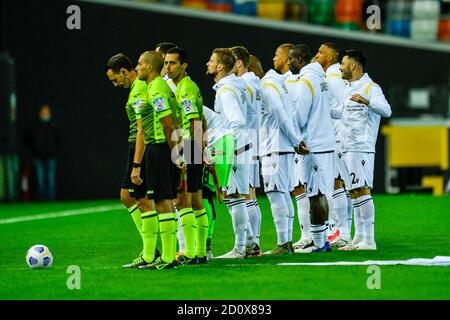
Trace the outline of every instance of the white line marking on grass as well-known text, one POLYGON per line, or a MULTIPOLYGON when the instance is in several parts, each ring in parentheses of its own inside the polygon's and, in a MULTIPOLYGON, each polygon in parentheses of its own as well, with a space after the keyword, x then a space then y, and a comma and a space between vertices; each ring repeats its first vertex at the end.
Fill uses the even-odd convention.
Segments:
POLYGON ((56 218, 87 214, 105 212, 109 211, 118 210, 125 207, 121 204, 112 205, 92 207, 76 209, 60 211, 41 214, 39 214, 17 217, 9 218, 0 220, 0 224, 8 224, 20 222, 39 220, 52 218, 56 218))

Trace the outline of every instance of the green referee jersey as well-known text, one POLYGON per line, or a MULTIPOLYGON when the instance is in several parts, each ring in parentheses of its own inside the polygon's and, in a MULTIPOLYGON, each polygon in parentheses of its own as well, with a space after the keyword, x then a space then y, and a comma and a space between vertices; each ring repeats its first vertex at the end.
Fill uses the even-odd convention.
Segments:
POLYGON ((169 86, 161 76, 157 76, 148 86, 147 95, 147 103, 141 107, 140 112, 135 115, 139 120, 141 117, 144 133, 144 138, 145 144, 153 144, 166 142, 166 140, 160 120, 162 118, 169 115, 173 115, 174 121, 175 123, 177 111, 176 113, 177 102, 174 94, 169 86))
POLYGON ((131 86, 131 88, 126 105, 126 112, 130 123, 129 130, 129 134, 128 141, 132 143, 136 141, 137 131, 137 125, 136 121, 137 117, 137 113, 139 113, 142 106, 146 102, 147 94, 147 82, 137 79, 136 79, 131 86))
POLYGON ((201 119, 203 114, 203 101, 201 93, 197 85, 187 76, 186 76, 177 84, 175 93, 177 101, 177 113, 179 116, 179 125, 183 130, 183 139, 187 140, 191 140, 193 135, 193 128, 191 128, 191 120, 196 118, 201 119))

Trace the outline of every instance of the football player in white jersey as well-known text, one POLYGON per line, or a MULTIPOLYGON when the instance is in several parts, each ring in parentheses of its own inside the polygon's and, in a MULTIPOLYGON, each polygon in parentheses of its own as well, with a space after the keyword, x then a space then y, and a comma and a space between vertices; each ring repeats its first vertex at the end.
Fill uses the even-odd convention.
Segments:
MULTIPOLYGON (((330 216, 337 225, 336 231, 329 236, 329 240, 333 246, 342 247, 346 245, 350 239, 351 235, 352 212, 351 201, 344 188, 343 177, 348 175, 345 169, 342 156, 343 156, 340 144, 340 130, 341 124, 339 119, 333 119, 333 126, 336 139, 336 149, 334 155, 334 190, 331 203, 329 201, 330 209, 330 216), (348 207, 350 200, 350 210, 348 207)), ((346 84, 341 75, 339 59, 339 47, 333 43, 326 43, 321 45, 317 53, 314 58, 322 67, 326 73, 326 80, 330 95, 330 107, 343 104, 343 96, 346 84)), ((330 218, 330 226, 333 225, 330 218)))
POLYGON ((350 192, 353 203, 355 223, 355 235, 353 239, 347 246, 340 248, 340 250, 377 250, 374 235, 374 203, 370 191, 373 187, 373 177, 375 149, 379 126, 381 117, 390 117, 392 112, 389 104, 384 95, 380 86, 374 82, 365 71, 366 58, 363 52, 355 50, 348 50, 343 55, 341 66, 342 77, 348 82, 344 92, 343 104, 332 110, 333 117, 342 118, 341 141, 344 161, 349 175, 343 179, 350 192))
POLYGON ((259 59, 255 56, 251 54, 250 53, 248 68, 249 71, 255 73, 256 76, 260 79, 261 79, 264 77, 265 73, 261 63, 259 59))
POLYGON ((259 245, 260 236, 261 216, 255 189, 260 187, 260 178, 258 154, 260 118, 260 105, 261 101, 260 80, 254 73, 248 71, 249 55, 248 50, 244 47, 240 46, 230 47, 236 58, 236 62, 233 71, 237 76, 245 80, 246 84, 246 92, 249 103, 247 108, 246 123, 248 132, 252 145, 252 157, 250 167, 250 175, 249 179, 250 185, 250 194, 247 198, 246 204, 249 216, 249 222, 254 235, 247 234, 247 245, 246 252, 248 256, 258 256, 262 255, 259 245))
MULTIPOLYGON (((293 193, 296 200, 298 217, 301 231, 301 239, 292 245, 294 249, 299 249, 311 243, 310 220, 310 208, 309 199, 306 194, 305 189, 306 180, 305 169, 305 156, 299 154, 295 154, 294 161, 294 170, 295 176, 293 193)), ((295 46, 289 50, 289 67, 292 75, 286 78, 285 84, 291 98, 292 104, 291 106, 292 110, 290 114, 296 113, 294 107, 298 99, 299 89, 298 83, 300 76, 299 74, 301 69, 311 61, 312 57, 312 53, 308 46, 301 44, 295 46)))
POLYGON ((290 48, 294 45, 283 45, 277 48, 274 60, 274 66, 276 70, 270 69, 261 81, 261 90, 262 94, 261 113, 260 150, 264 190, 268 196, 277 233, 277 246, 265 254, 289 254, 293 252, 292 241, 292 233, 294 214, 294 210, 290 194, 293 189, 294 161, 295 147, 301 142, 300 131, 294 124, 292 113, 292 104, 285 85, 287 59, 284 58, 286 48, 290 48))
POLYGON ((216 258, 244 258, 246 254, 246 243, 247 231, 251 232, 249 225, 249 219, 246 204, 246 198, 249 194, 249 171, 251 155, 251 144, 246 127, 247 102, 245 81, 241 78, 237 77, 232 71, 235 64, 235 57, 232 51, 226 48, 218 48, 213 51, 207 65, 207 75, 214 77, 215 84, 213 87, 216 92, 214 109, 217 113, 222 114, 229 132, 234 137, 236 144, 234 162, 228 185, 224 190, 224 202, 226 203, 231 215, 235 237, 235 246, 231 251, 216 258))
POLYGON ((305 155, 306 192, 310 202, 312 243, 294 251, 302 253, 321 252, 331 251, 331 247, 328 241, 326 232, 327 228, 325 223, 328 218, 328 204, 326 195, 333 192, 333 156, 335 145, 335 136, 331 130, 332 126, 328 88, 326 82, 326 76, 321 65, 314 61, 301 68, 298 84, 298 97, 295 103, 295 119, 302 132, 303 142, 296 148, 299 153, 305 155))

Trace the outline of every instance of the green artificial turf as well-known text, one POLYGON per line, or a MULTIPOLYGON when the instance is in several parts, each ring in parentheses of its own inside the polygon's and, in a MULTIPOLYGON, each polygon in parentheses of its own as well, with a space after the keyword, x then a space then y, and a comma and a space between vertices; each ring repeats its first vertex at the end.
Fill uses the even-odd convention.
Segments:
MULTIPOLYGON (((335 250, 330 253, 302 255, 253 257, 241 260, 212 260, 208 265, 180 267, 176 269, 155 271, 145 270, 123 270, 120 265, 129 262, 138 255, 141 249, 141 241, 129 214, 122 208, 104 212, 5 224, 1 220, 9 218, 76 209, 115 205, 120 208, 120 202, 113 200, 74 202, 11 204, 0 205, 0 299, 205 299, 209 300, 226 299, 444 299, 450 299, 450 267, 392 266, 380 266, 381 289, 369 289, 367 283, 370 276, 367 266, 335 266, 331 267, 295 266, 281 266, 276 264, 283 262, 309 262, 391 260, 418 258, 432 258, 439 255, 450 256, 450 197, 433 197, 426 195, 407 195, 395 196, 375 195, 377 251, 344 252, 335 250), (55 261, 50 269, 30 270, 25 261, 26 250, 34 244, 46 244, 52 251, 55 261), (81 274, 81 289, 68 290, 67 283, 72 275, 67 273, 67 268, 72 265, 80 266, 81 274)), ((214 255, 220 255, 233 248, 234 240, 230 217, 224 205, 217 205, 218 213, 213 244, 214 255)), ((263 213, 261 240, 263 251, 271 249, 276 243, 276 235, 267 197, 259 197, 259 203, 263 213)), ((295 221, 294 242, 299 239, 299 231, 297 216, 295 221)))

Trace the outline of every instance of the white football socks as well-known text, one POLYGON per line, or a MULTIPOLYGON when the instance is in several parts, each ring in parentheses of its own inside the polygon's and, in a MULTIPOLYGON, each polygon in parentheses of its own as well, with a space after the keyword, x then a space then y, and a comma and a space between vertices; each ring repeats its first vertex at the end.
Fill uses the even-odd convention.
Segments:
POLYGON ((242 254, 246 253, 245 252, 246 240, 247 229, 249 221, 245 198, 233 198, 228 200, 227 198, 225 202, 229 210, 232 219, 232 223, 235 235, 235 247, 238 252, 242 254))
POLYGON ((352 199, 353 203, 354 221, 355 229, 355 233, 352 241, 355 245, 356 244, 363 241, 363 226, 361 214, 360 209, 358 205, 358 198, 356 199, 352 199))
MULTIPOLYGON (((260 232, 261 218, 261 214, 256 205, 257 204, 257 200, 247 200, 246 202, 249 219, 249 223, 254 237, 254 241, 258 244, 259 244, 260 232)), ((247 240, 247 246, 248 245, 250 245, 249 241, 247 240)), ((247 239, 248 239, 249 238, 249 234, 247 234, 247 239)))
POLYGON ((293 234, 293 228, 294 222, 295 212, 291 197, 289 192, 285 192, 284 194, 285 196, 285 200, 287 205, 288 211, 288 242, 292 242, 293 234))
POLYGON ((320 248, 324 247, 326 234, 327 229, 325 225, 319 225, 311 224, 311 229, 312 239, 317 247, 320 248))
POLYGON ((374 215, 375 213, 373 200, 371 195, 367 195, 357 198, 358 199, 360 214, 362 219, 363 231, 363 240, 366 244, 371 245, 375 244, 374 233, 374 215))
POLYGON ((287 206, 284 194, 281 192, 268 192, 267 196, 271 205, 271 209, 276 229, 277 235, 277 240, 279 245, 284 244, 288 242, 288 236, 289 210, 287 206))
POLYGON ((185 250, 185 245, 184 236, 182 228, 181 218, 180 217, 180 213, 178 209, 175 209, 176 214, 177 216, 177 220, 178 226, 177 235, 179 247, 179 252, 184 252, 185 250))
POLYGON ((350 240, 350 232, 348 228, 347 213, 348 215, 347 206, 347 199, 345 191, 342 187, 333 192, 333 199, 334 211, 337 217, 337 225, 339 229, 340 233, 340 237, 345 240, 350 240))
POLYGON ((310 204, 309 199, 306 194, 307 193, 304 193, 297 196, 296 195, 297 209, 298 217, 300 225, 301 231, 301 240, 310 239, 311 239, 310 222, 310 204))

